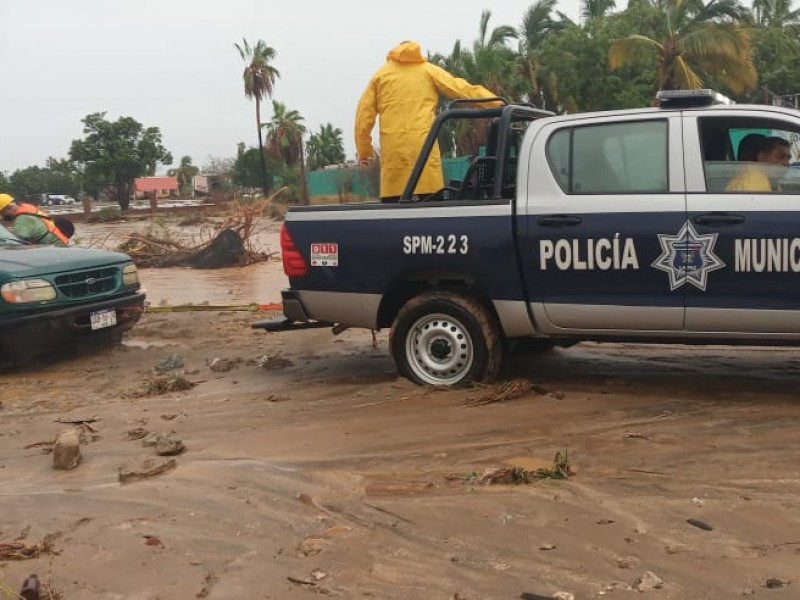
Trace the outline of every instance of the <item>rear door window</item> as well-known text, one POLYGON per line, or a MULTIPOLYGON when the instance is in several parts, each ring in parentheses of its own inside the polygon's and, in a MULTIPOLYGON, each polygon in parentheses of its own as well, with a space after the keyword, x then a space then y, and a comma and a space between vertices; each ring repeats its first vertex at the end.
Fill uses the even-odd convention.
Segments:
POLYGON ((639 121, 581 126, 559 130, 547 142, 547 157, 551 170, 564 191, 569 194, 650 193, 663 193, 668 191, 668 125, 665 119, 648 121, 639 121))

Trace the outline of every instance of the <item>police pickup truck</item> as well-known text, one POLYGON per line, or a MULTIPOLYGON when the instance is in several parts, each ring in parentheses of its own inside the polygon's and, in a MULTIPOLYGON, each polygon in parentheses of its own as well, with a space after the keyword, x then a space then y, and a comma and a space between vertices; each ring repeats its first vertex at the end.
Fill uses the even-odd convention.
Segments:
POLYGON ((420 384, 453 385, 493 378, 509 341, 528 338, 542 348, 585 340, 725 344, 798 344, 800 337, 800 169, 789 167, 789 152, 797 153, 800 136, 800 111, 765 105, 736 105, 711 90, 660 92, 658 108, 556 115, 525 105, 505 105, 495 108, 452 106, 437 118, 399 202, 292 207, 281 229, 282 258, 291 287, 282 292, 285 318, 253 324, 270 331, 322 326, 390 329, 390 350, 400 374, 420 384), (462 177, 426 198, 414 197, 415 184, 434 143, 444 146, 466 130, 474 155, 462 177), (742 160, 746 138, 776 141, 786 154, 779 165, 742 160), (758 174, 761 186, 731 186, 734 179, 758 174), (469 126, 453 124, 463 118, 469 126))

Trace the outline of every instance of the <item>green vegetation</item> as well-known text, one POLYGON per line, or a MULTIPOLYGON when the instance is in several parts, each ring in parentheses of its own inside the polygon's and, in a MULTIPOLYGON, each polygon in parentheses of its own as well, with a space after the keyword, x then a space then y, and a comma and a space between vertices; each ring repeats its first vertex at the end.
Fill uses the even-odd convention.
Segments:
POLYGON ((123 211, 129 207, 135 178, 155 175, 158 164, 172 164, 172 156, 162 144, 161 133, 158 127, 144 128, 142 124, 130 117, 122 117, 114 122, 106 121, 104 111, 87 115, 83 120, 85 139, 73 140, 69 153, 70 160, 77 165, 85 190, 95 198, 103 191, 116 200, 123 211))
POLYGON ((177 177, 179 188, 179 193, 184 196, 191 196, 193 191, 192 186, 192 178, 199 173, 200 169, 192 164, 192 158, 189 156, 182 156, 179 167, 175 169, 171 169, 167 171, 167 175, 177 177))
POLYGON ((272 97, 275 79, 281 76, 273 64, 276 54, 275 50, 267 45, 263 40, 259 40, 252 47, 247 40, 243 39, 242 45, 235 44, 236 49, 246 64, 243 74, 244 91, 247 98, 255 100, 256 110, 256 121, 258 136, 258 147, 261 159, 261 165, 263 177, 263 191, 266 196, 268 192, 267 175, 262 134, 261 103, 265 97, 272 97))
POLYGON ((345 162, 345 155, 342 137, 342 130, 334 127, 330 122, 320 126, 319 132, 310 134, 306 147, 308 165, 312 170, 322 168, 329 165, 339 164, 345 162))

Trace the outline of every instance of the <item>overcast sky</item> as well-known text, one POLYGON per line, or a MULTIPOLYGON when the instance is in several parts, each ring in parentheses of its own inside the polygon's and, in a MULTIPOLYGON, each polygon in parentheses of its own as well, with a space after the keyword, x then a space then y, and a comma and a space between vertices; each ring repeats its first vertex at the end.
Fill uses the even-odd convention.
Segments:
MULTIPOLYGON (((259 0, 0 0, 0 153, 0 172, 36 165, 44 166, 47 157, 66 158, 72 140, 83 137, 81 119, 90 113, 104 111, 109 121, 128 115, 146 126, 157 126, 177 165, 182 155, 190 155, 197 166, 207 165, 209 157, 234 157, 238 141, 257 146, 254 103, 244 98, 242 76, 244 64, 233 45, 246 37, 252 44, 260 38, 277 51, 274 65, 282 74, 275 84, 274 99, 299 112, 312 132, 328 121, 342 130, 348 159, 354 157, 353 127, 356 102, 373 72, 384 62, 387 50, 404 39, 418 40, 424 51, 449 53, 457 40, 470 45, 478 36, 481 11, 491 9, 490 29, 504 24, 519 27, 530 0, 445 0, 338 0, 286 0, 279 2, 259 0)), ((577 20, 579 0, 561 0, 558 9, 577 20)), ((273 113, 268 102, 261 115, 266 122, 273 113)))

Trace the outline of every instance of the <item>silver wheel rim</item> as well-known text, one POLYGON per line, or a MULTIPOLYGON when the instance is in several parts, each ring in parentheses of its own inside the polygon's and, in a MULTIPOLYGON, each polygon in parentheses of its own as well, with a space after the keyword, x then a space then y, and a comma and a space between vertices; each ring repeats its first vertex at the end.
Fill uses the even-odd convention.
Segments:
POLYGON ((474 357, 474 345, 471 337, 465 326, 461 322, 446 314, 437 313, 424 316, 416 321, 410 329, 406 337, 406 354, 410 368, 419 379, 429 384, 438 385, 450 385, 460 382, 472 368, 474 357))

